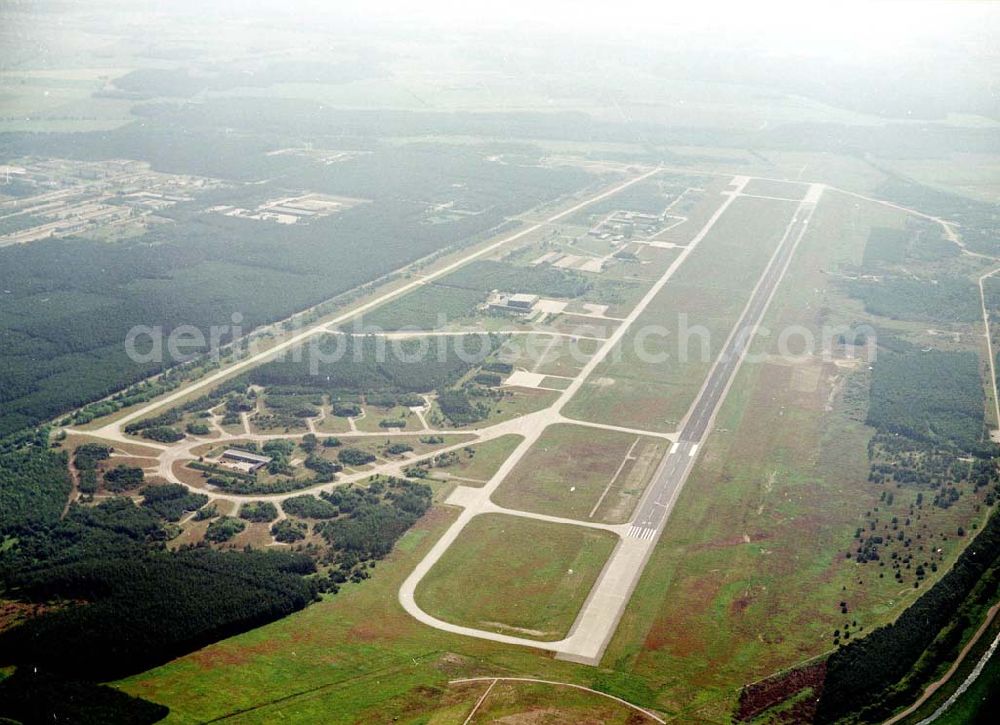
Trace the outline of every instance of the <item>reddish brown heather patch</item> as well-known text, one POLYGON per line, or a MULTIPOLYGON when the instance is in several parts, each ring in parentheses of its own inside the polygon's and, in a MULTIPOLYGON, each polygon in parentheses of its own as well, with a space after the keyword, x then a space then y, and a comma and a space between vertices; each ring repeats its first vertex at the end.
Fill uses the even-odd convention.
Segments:
POLYGON ((285 642, 275 639, 269 639, 253 644, 246 644, 239 640, 235 642, 229 641, 224 641, 189 654, 184 658, 201 668, 207 670, 215 669, 221 667, 232 667, 244 665, 259 655, 273 654, 285 648, 285 642))
POLYGON ((680 657, 689 656, 697 652, 704 652, 708 645, 697 622, 689 622, 692 613, 702 613, 708 611, 711 604, 718 595, 721 585, 720 581, 701 578, 685 582, 683 589, 670 598, 670 603, 658 612, 658 616, 647 634, 643 649, 650 650, 668 649, 672 655, 680 657))
POLYGON ((348 641, 356 643, 361 642, 369 642, 384 638, 385 632, 372 622, 366 621, 362 621, 355 625, 345 634, 348 641))
POLYGON ((37 603, 28 603, 10 600, 0 600, 0 632, 6 629, 29 619, 34 618, 54 609, 55 607, 37 603))
POLYGON ((746 594, 745 596, 739 597, 733 600, 730 605, 730 613, 734 615, 741 615, 750 605, 753 601, 752 597, 746 594))
MULTIPOLYGON (((432 530, 437 528, 448 519, 452 518, 452 514, 439 505, 434 505, 411 527, 410 531, 432 530)), ((391 559, 397 556, 397 550, 394 548, 389 557, 391 559)))
POLYGON ((773 675, 755 683, 745 686, 741 692, 734 718, 737 722, 750 720, 765 711, 787 700, 808 687, 813 689, 813 697, 798 704, 793 708, 796 719, 786 722, 812 722, 818 700, 821 694, 826 672, 826 660, 824 660, 773 675))
POLYGON ((774 537, 772 533, 760 531, 755 531, 751 533, 740 534, 691 546, 690 549, 693 551, 715 550, 745 545, 749 543, 755 543, 768 540, 774 537))

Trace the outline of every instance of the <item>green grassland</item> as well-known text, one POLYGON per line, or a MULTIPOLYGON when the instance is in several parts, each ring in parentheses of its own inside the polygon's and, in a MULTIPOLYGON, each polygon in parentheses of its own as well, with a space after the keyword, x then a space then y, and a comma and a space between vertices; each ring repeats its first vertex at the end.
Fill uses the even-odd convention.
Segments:
POLYGON ((435 475, 439 476, 443 473, 446 478, 460 478, 461 485, 482 486, 491 478, 523 439, 521 435, 507 434, 486 442, 469 446, 468 450, 473 451, 472 455, 460 455, 459 460, 444 467, 435 470, 435 475))
POLYGON ((132 103, 126 100, 94 96, 108 78, 120 71, 112 68, 99 69, 34 71, 5 73, 0 86, 0 132, 86 132, 115 129, 133 120, 130 110, 132 103))
POLYGON ((545 640, 557 640, 566 635, 586 597, 617 541, 614 535, 603 531, 497 514, 486 514, 474 518, 417 587, 416 600, 425 611, 449 622, 545 640))
POLYGON ((435 399, 427 419, 433 426, 452 427, 458 430, 465 429, 486 427, 547 408, 555 401, 559 394, 557 391, 526 388, 505 388, 500 399, 492 399, 488 415, 481 420, 459 425, 448 424, 435 399))
MULTIPOLYGON (((808 358, 792 361, 765 358, 744 362, 716 423, 605 656, 604 664, 652 681, 669 671, 674 679, 657 693, 659 706, 693 720, 727 721, 741 685, 830 650, 835 629, 851 628, 856 637, 893 618, 945 570, 965 545, 953 532, 983 520, 982 494, 968 492, 950 509, 922 506, 923 538, 941 550, 937 571, 920 584, 894 582, 889 568, 845 558, 856 531, 873 509, 881 519, 906 517, 919 491, 894 487, 894 502, 879 499, 886 490, 868 481, 867 445, 873 431, 844 396, 853 375, 863 374, 865 368, 808 358), (839 602, 847 602, 848 615, 841 614, 839 602)), ((869 226, 902 224, 896 212, 867 206, 860 217, 849 200, 824 197, 764 323, 773 328, 797 323, 817 332, 842 301, 824 271, 860 261, 869 226)), ((756 340, 756 350, 773 350, 774 340, 756 340)))
MULTIPOLYGON (((972 672, 993 641, 1000 632, 1000 621, 995 616, 993 621, 983 632, 976 644, 972 646, 949 680, 940 687, 918 708, 910 715, 900 720, 905 725, 915 725, 932 714, 952 696, 972 672)), ((980 676, 969 688, 941 717, 940 722, 953 723, 975 722, 970 715, 986 702, 988 689, 994 688, 1000 670, 995 666, 996 657, 990 659, 982 671, 980 676)), ((970 630, 978 630, 981 622, 968 622, 970 630)))
POLYGON ((193 723, 236 714, 241 722, 272 722, 275 718, 347 723, 423 716, 440 708, 447 714, 451 706, 447 681, 458 677, 506 673, 568 681, 610 690, 613 674, 540 656, 536 652, 439 632, 417 622, 398 605, 396 594, 403 580, 452 520, 454 512, 438 506, 402 537, 392 554, 379 564, 373 579, 344 587, 342 591, 292 616, 194 652, 155 669, 116 683, 124 690, 167 705, 172 709, 166 723, 193 723))
POLYGON ((504 344, 497 356, 501 360, 522 368, 544 374, 571 377, 575 376, 599 348, 601 341, 585 338, 572 339, 563 337, 545 336, 527 336, 525 337, 513 337, 504 344))
POLYGON ((615 351, 596 370, 566 408, 565 414, 576 418, 654 430, 672 430, 689 407, 785 229, 795 207, 789 202, 747 198, 736 200, 634 324, 615 351), (706 333, 686 335, 685 331, 700 326, 706 333), (639 357, 640 346, 652 356, 645 362, 639 357))
POLYGON ((381 407, 369 405, 365 407, 365 416, 356 419, 357 430, 365 432, 380 432, 386 430, 381 424, 383 420, 401 420, 406 422, 403 429, 417 431, 423 429, 419 417, 407 407, 397 406, 390 408, 381 407))
POLYGON ((623 523, 628 519, 669 442, 616 431, 599 431, 581 426, 560 424, 548 427, 529 452, 522 458, 493 495, 493 500, 502 507, 603 523, 623 523))
POLYGON ((477 291, 434 284, 428 284, 363 316, 362 323, 366 329, 370 328, 390 331, 402 329, 434 330, 458 322, 470 316, 474 312, 476 305, 485 301, 485 296, 477 291))
MULTIPOLYGON (((598 722, 604 724, 634 725, 650 720, 633 709, 602 695, 567 687, 556 687, 543 683, 499 681, 485 694, 490 682, 479 682, 463 686, 468 693, 463 709, 456 709, 456 723, 466 711, 471 713, 473 704, 486 694, 470 723, 503 722, 520 718, 535 718, 540 711, 544 713, 545 722, 550 725, 571 725, 584 722, 598 722), (553 707, 554 700, 558 702, 558 708, 553 707)), ((438 716, 443 718, 452 713, 437 712, 438 716)))

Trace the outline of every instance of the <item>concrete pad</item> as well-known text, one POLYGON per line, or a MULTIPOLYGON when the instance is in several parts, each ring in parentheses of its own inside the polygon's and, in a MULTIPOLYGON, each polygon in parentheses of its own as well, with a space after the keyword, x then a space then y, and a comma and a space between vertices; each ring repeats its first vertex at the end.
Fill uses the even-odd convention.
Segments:
POLYGON ((604 305, 589 303, 582 303, 587 315, 600 316, 605 316, 609 306, 608 305, 604 305))
POLYGON ((553 251, 554 252, 549 252, 537 258, 531 262, 532 266, 548 263, 554 263, 560 259, 562 253, 553 251))
POLYGON ((575 268, 584 258, 580 256, 567 254, 554 263, 554 266, 561 268, 575 268))
POLYGON ((538 388, 546 375, 520 370, 516 370, 510 374, 504 383, 505 386, 515 386, 531 388, 538 388))
POLYGON ((541 299, 535 304, 534 309, 543 313, 558 314, 564 311, 568 304, 567 302, 545 299, 541 299))
POLYGON ((483 496, 483 489, 474 487, 460 485, 453 490, 446 499, 445 503, 451 505, 459 506, 465 508, 473 508, 481 505, 483 496))

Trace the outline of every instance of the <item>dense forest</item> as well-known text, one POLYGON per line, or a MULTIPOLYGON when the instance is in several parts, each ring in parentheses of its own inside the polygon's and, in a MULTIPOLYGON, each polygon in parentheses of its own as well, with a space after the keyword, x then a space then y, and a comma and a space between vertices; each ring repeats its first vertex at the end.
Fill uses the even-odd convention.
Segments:
MULTIPOLYGON (((4 513, 0 525, 0 597, 27 606, 41 605, 35 614, 0 632, 0 665, 17 665, 16 674, 0 683, 0 693, 16 691, 16 696, 0 697, 0 717, 19 717, 29 722, 61 716, 75 722, 99 722, 101 717, 124 722, 151 722, 163 717, 162 707, 129 698, 95 684, 141 671, 225 637, 253 628, 305 607, 323 591, 336 592, 344 581, 360 582, 371 576, 372 562, 387 555, 397 540, 431 507, 432 490, 424 484, 390 477, 374 477, 363 486, 349 486, 314 496, 296 496, 283 504, 286 513, 312 520, 319 542, 300 551, 218 550, 203 545, 170 550, 164 545, 177 527, 171 523, 193 510, 199 520, 211 519, 205 539, 222 544, 253 522, 273 523, 279 512, 271 502, 249 501, 240 506, 239 517, 219 517, 205 496, 178 484, 151 484, 138 489, 140 503, 124 497, 109 498, 93 506, 66 503, 71 488, 66 454, 50 446, 46 430, 8 440, 0 457, 0 492, 4 513), (62 692, 73 702, 46 701, 62 692), (120 709, 128 710, 134 717, 110 715, 120 709)), ((291 519, 274 523, 274 535, 288 544, 302 540, 308 531, 307 523, 291 519)), ((77 449, 74 460, 87 471, 109 456, 107 447, 86 444, 77 449)), ((115 483, 130 489, 141 485, 141 478, 125 466, 115 483)), ((294 446, 288 441, 270 441, 264 448, 274 455, 278 445, 294 446)))
POLYGON ((985 428, 984 414, 985 398, 979 372, 979 359, 975 352, 953 352, 936 350, 896 352, 880 349, 873 373, 867 422, 878 429, 931 443, 953 444, 964 450, 975 450, 983 439, 985 428))
POLYGON ((952 277, 940 277, 936 279, 916 279, 909 277, 888 277, 877 280, 858 280, 849 285, 850 295, 864 301, 866 312, 892 319, 941 322, 976 322, 981 316, 977 286, 964 278, 952 277))
POLYGON ((67 466, 68 459, 64 453, 56 453, 48 450, 48 432, 43 430, 28 436, 24 436, 27 440, 24 446, 0 453, 0 543, 4 539, 49 523, 58 519, 69 497, 72 485, 67 466))
POLYGON ((0 715, 13 717, 30 711, 46 693, 79 691, 78 703, 88 698, 114 708, 117 696, 86 684, 139 671, 226 636, 266 623, 308 605, 316 595, 313 560, 304 555, 280 552, 221 552, 202 547, 171 552, 164 548, 167 521, 204 503, 204 498, 175 486, 147 486, 141 507, 124 498, 112 498, 94 506, 71 505, 61 518, 70 489, 65 454, 49 448, 46 430, 32 437, 23 436, 21 445, 0 455, 0 493, 4 514, 0 522, 0 592, 5 599, 46 605, 40 614, 0 633, 0 663, 18 665, 18 673, 1 687, 18 689, 18 697, 0 697, 0 715))
MULTIPOLYGON (((83 239, 48 239, 0 248, 0 336, 5 342, 5 365, 0 374, 0 436, 110 393, 179 361, 165 345, 162 360, 136 362, 128 358, 123 344, 129 331, 138 326, 158 327, 165 336, 180 325, 194 325, 208 338, 213 325, 221 331, 220 342, 228 342, 235 318, 244 332, 353 289, 429 254, 472 241, 506 223, 508 216, 593 182, 585 173, 568 168, 548 169, 489 163, 477 149, 421 145, 380 148, 340 164, 325 165, 298 158, 293 168, 267 169, 274 158, 252 146, 236 156, 261 163, 254 176, 294 171, 295 188, 276 181, 212 191, 159 213, 174 222, 155 226, 140 237, 111 244, 83 239), (304 189, 367 200, 335 215, 296 225, 283 225, 204 212, 206 207, 220 203, 252 205, 304 189), (429 210, 452 203, 464 213, 430 221, 429 210)), ((190 148, 189 140, 170 144, 170 163, 156 157, 159 134, 150 129, 108 142, 83 134, 74 140, 75 156, 143 158, 180 173, 211 172, 225 178, 241 177, 234 169, 193 169, 198 159, 178 159, 177 150, 190 148)), ((183 349, 184 354, 206 351, 208 343, 183 349)), ((143 354, 152 349, 145 335, 138 346, 143 354)), ((219 147, 199 157, 220 160, 219 147)))

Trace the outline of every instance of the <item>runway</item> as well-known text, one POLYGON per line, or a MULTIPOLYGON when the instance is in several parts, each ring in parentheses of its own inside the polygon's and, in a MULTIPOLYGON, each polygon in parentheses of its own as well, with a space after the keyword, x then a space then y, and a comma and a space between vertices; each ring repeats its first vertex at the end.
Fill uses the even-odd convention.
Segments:
POLYGON ((709 433, 711 424, 733 380, 754 333, 762 320, 775 290, 783 276, 799 240, 804 235, 823 187, 811 187, 809 195, 800 204, 768 266, 759 281, 737 324, 731 333, 708 375, 695 401, 681 425, 678 440, 660 465, 628 532, 629 537, 651 540, 665 521, 680 489, 694 464, 698 450, 709 433))

